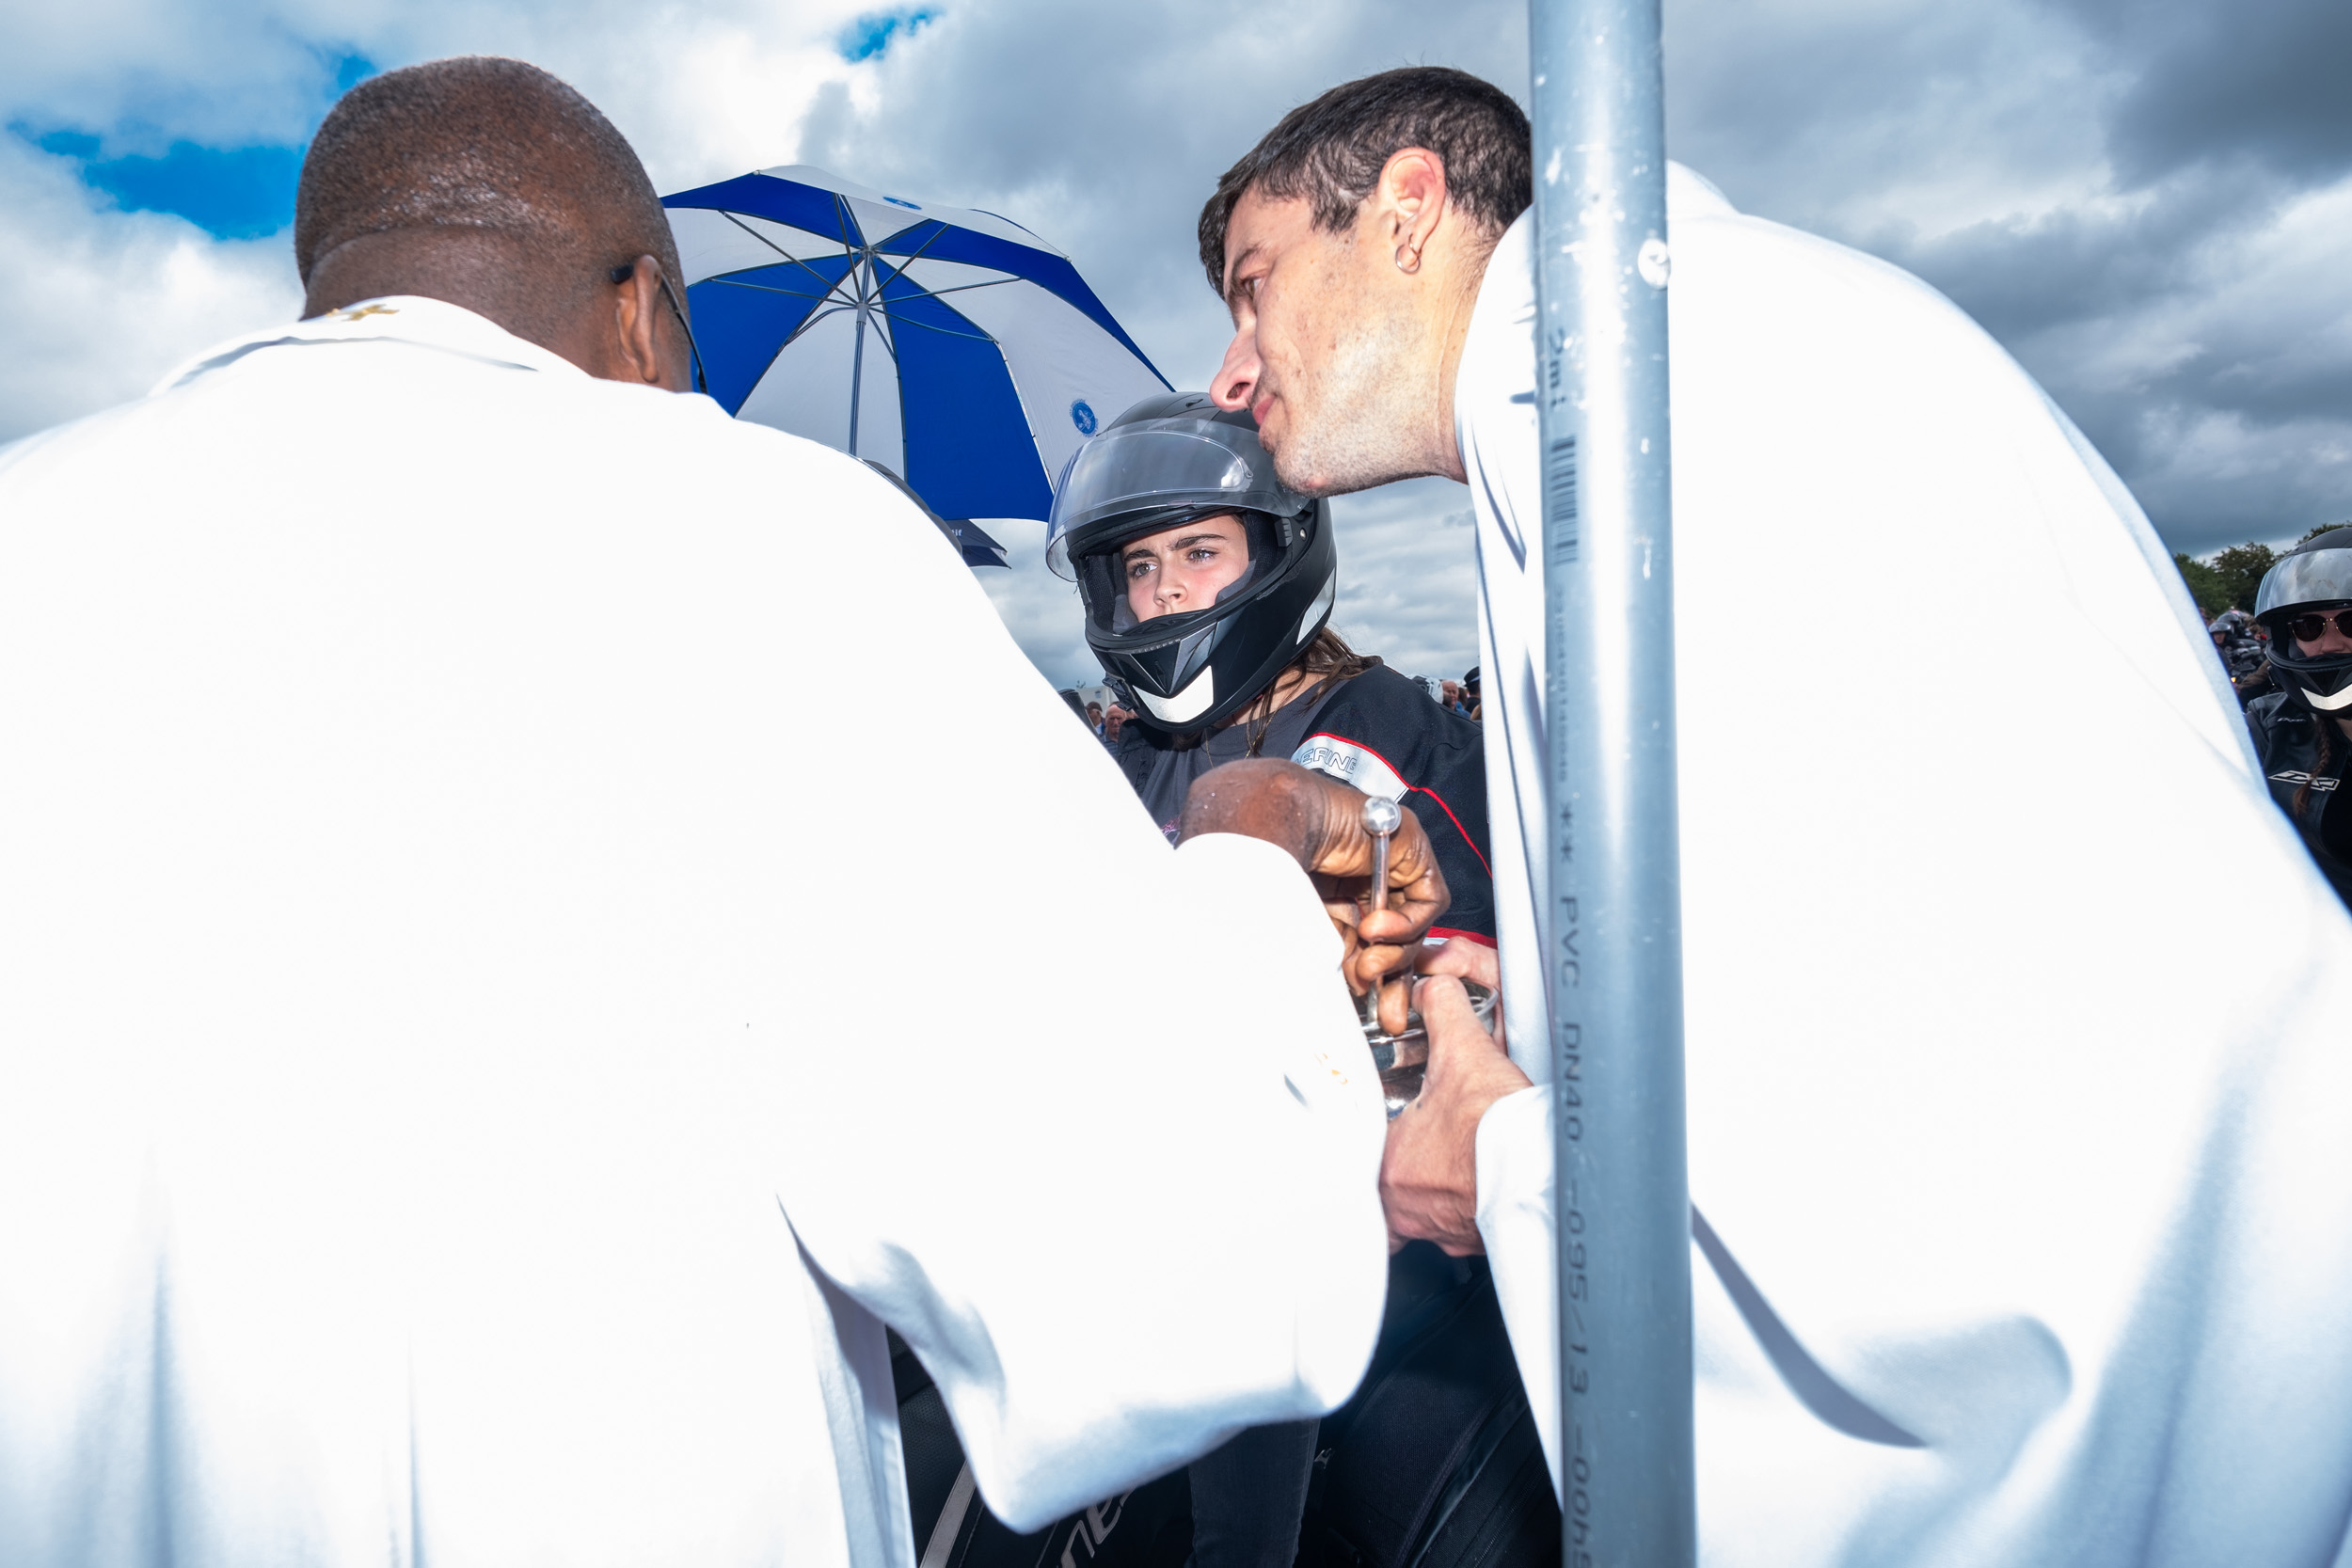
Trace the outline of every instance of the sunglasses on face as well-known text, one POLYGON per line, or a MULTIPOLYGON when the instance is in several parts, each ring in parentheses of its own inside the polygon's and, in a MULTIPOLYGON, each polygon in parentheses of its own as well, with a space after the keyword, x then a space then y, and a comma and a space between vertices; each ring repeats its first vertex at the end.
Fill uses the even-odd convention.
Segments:
POLYGON ((2286 629, 2297 641, 2309 642, 2319 639, 2330 624, 2346 638, 2352 638, 2352 608, 2328 614, 2312 613, 2298 616, 2286 623, 2286 629))

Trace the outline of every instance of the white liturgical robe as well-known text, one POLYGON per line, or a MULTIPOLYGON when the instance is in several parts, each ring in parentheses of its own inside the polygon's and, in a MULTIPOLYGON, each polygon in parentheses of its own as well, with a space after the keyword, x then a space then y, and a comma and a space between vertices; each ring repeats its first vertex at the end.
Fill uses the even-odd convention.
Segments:
MULTIPOLYGON (((1892 266, 1736 211, 1679 168, 1670 180, 1673 546, 1701 1549, 1709 1565, 1941 1564, 2313 1568, 2337 1560, 2352 1503, 2352 926, 2265 793, 2217 663, 2164 548, 2116 476, 2026 374, 1950 303, 1892 266)), ((1490 784, 1512 1051, 1541 1085, 1549 1077, 1534 898, 1544 885, 1542 568, 1529 217, 1492 258, 1460 367, 1456 423, 1477 512, 1490 784)), ((1495 1105, 1479 1131, 1480 1216, 1514 1341, 1559 1473, 1549 1093, 1540 1085, 1495 1105)))
POLYGON ((946 541, 888 484, 850 460, 686 397, 599 381, 453 305, 396 297, 223 346, 140 402, 0 451, 0 1560, 9 1567, 913 1564, 882 1322, 898 1327, 940 1382, 984 1498, 1026 1528, 1193 1458, 1241 1426, 1321 1413, 1352 1391, 1377 1332, 1387 1258, 1375 1181, 1382 1105, 1311 884, 1269 845, 1211 836, 1171 852, 1100 747, 1028 665, 946 541), (1152 972, 1214 986, 1194 1007, 1141 993, 1106 911, 1149 909, 1152 972))

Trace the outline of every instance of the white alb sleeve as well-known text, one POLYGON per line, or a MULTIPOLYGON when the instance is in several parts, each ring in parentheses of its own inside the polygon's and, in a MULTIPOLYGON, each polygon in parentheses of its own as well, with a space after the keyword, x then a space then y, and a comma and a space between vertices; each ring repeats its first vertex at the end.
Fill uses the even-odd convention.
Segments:
POLYGON ((1015 1529, 1029 1529, 1187 1462, 1244 1427, 1327 1413, 1354 1391, 1376 1337, 1385 1291, 1386 1231, 1375 1183, 1386 1124, 1376 1078, 1337 968, 1340 947, 1311 884, 1286 854, 1258 840, 1212 834, 1151 857, 1152 882, 1121 890, 1168 940, 1072 985, 1044 964, 1025 1004, 1004 1006, 969 1032, 942 1019, 951 1049, 913 1049, 845 1072, 831 1091, 847 1106, 887 1099, 892 1114, 801 1120, 785 1202, 806 1253, 841 1291, 904 1336, 941 1387, 983 1497, 1015 1529))
POLYGON ((1558 1327, 1554 1230, 1554 1157, 1551 1103, 1548 1087, 1536 1085, 1495 1101, 1481 1120, 1476 1136, 1477 1219, 1513 1351, 1527 1392, 1556 1493, 1559 1485, 1558 1327))

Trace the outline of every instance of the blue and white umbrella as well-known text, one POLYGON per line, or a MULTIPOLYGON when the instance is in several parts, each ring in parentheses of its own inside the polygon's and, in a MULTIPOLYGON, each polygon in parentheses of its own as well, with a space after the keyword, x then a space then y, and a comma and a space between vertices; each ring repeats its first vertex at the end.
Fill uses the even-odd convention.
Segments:
POLYGON ((1169 388, 1063 255, 1027 229, 993 214, 924 204, 860 187, 816 167, 785 166, 663 198, 676 239, 709 394, 735 416, 799 434, 894 470, 942 518, 1048 518, 1053 480, 1083 439, 1137 400, 1169 388))

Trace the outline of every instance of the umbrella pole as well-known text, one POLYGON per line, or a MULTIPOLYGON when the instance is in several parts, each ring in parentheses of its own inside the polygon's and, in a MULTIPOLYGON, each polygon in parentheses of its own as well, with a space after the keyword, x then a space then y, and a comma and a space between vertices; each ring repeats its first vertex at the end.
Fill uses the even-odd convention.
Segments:
POLYGON ((854 317, 854 339, 851 404, 849 425, 848 454, 854 457, 858 454, 859 420, 862 404, 862 369, 866 323, 866 276, 863 264, 857 267, 858 286, 858 300, 854 317))
POLYGON ((1538 315, 1537 380, 1543 468, 1550 853, 1549 899, 1561 1338, 1564 1561, 1575 1568, 1687 1568, 1695 1561, 1689 1200, 1685 1162, 1667 359, 1665 179, 1660 0, 1531 0, 1538 315))

